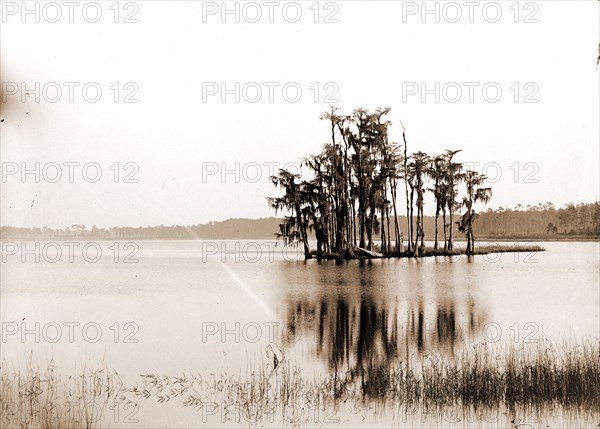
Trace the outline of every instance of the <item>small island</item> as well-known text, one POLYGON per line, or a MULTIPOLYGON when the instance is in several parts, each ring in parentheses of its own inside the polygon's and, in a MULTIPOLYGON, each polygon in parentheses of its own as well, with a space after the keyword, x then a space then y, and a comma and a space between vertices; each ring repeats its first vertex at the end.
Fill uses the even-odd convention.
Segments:
POLYGON ((493 252, 542 251, 541 246, 503 246, 499 245, 475 247, 474 225, 477 214, 474 206, 478 203, 487 204, 492 196, 492 188, 484 186, 487 176, 472 170, 464 170, 464 165, 454 159, 461 150, 448 150, 432 156, 420 150, 409 155, 405 128, 402 124, 402 144, 390 142, 388 138, 391 122, 385 119, 392 108, 378 108, 373 112, 363 108, 355 109, 349 116, 333 105, 320 119, 330 122, 331 142, 324 144, 321 153, 303 158, 302 166, 308 168, 311 178, 304 178, 298 173, 283 169, 270 178, 273 185, 283 191, 283 196, 267 198, 269 204, 277 213, 288 212, 275 235, 287 245, 303 246, 305 259, 337 259, 440 256, 488 254, 493 252), (427 192, 432 192, 435 202, 434 243, 432 249, 425 246, 424 201, 427 192), (400 225, 398 201, 399 192, 404 194, 406 205, 406 239, 400 225), (466 236, 466 249, 455 248, 453 235, 455 228, 466 236), (309 237, 312 233, 317 240, 316 251, 310 248, 309 237))

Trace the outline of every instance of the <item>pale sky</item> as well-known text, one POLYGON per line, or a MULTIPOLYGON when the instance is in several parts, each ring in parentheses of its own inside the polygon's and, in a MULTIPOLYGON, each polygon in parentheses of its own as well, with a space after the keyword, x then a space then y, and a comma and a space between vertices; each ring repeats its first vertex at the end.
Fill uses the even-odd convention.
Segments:
MULTIPOLYGON (((316 2, 227 2, 232 11, 239 4, 239 24, 234 14, 221 16, 221 2, 172 2, 152 1, 120 2, 118 17, 113 2, 80 2, 72 11, 73 24, 64 3, 28 2, 34 12, 22 16, 21 2, 1 2, 1 103, 2 225, 64 227, 73 224, 108 226, 186 225, 230 218, 255 218, 273 216, 264 197, 279 195, 268 180, 269 166, 283 166, 315 152, 330 138, 328 126, 318 118, 332 103, 345 109, 391 107, 391 140, 401 142, 400 119, 406 126, 410 152, 440 153, 445 149, 464 149, 456 160, 489 165, 485 172, 491 177, 503 172, 493 184, 492 208, 550 201, 556 204, 596 200, 599 195, 599 73, 597 66, 600 2, 571 0, 530 2, 474 2, 470 21, 468 2, 427 2, 432 11, 438 5, 440 23, 434 14, 421 16, 422 2, 355 1, 316 2), (34 173, 21 177, 22 166, 34 171, 39 162, 39 184, 34 173), (220 83, 234 91, 221 101, 220 83), (96 87, 103 90, 98 102, 92 103, 96 87), (129 172, 139 183, 122 183, 129 172), (239 103, 235 103, 235 82, 240 85, 239 103), (103 177, 91 184, 97 166, 103 177), (432 91, 422 102, 421 86, 432 91), (234 170, 224 181, 220 169, 234 170), (52 184, 59 164, 62 177, 52 184), (97 8, 103 12, 97 23, 93 22, 97 8), (292 22, 298 9, 303 12, 297 23, 292 22), (296 88, 303 92, 293 104, 296 88), (39 24, 36 20, 35 4, 39 5, 39 24), (84 177, 81 166, 91 164, 84 177), (73 184, 69 179, 69 164, 73 170, 73 184), (120 173, 115 184, 115 162, 120 173), (73 89, 73 103, 69 99, 69 86, 73 89), (36 102, 36 81, 41 89, 36 102), (127 96, 139 103, 124 103, 127 96), (435 102, 437 81, 440 100, 435 102), (495 104, 496 88, 502 91, 495 104)), ((425 211, 431 214, 433 203, 429 198, 425 211)))

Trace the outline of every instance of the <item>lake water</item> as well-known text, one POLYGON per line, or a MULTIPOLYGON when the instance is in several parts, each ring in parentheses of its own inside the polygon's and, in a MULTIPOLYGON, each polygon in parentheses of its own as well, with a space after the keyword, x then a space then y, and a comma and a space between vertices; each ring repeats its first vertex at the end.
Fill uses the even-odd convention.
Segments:
MULTIPOLYGON (((42 369, 50 363, 65 375, 103 364, 117 372, 126 385, 138 383, 140 374, 176 375, 245 374, 274 360, 287 360, 312 377, 341 370, 351 372, 368 365, 454 355, 459 349, 479 344, 501 345, 535 342, 544 337, 556 344, 600 338, 599 244, 594 242, 544 243, 545 253, 509 253, 473 257, 435 258, 305 262, 297 251, 275 247, 273 242, 195 241, 141 241, 129 245, 125 242, 101 242, 83 249, 85 243, 70 248, 64 243, 41 243, 36 256, 3 245, 1 281, 2 366, 22 370, 29 361, 42 369)), ((176 400, 159 403, 154 398, 139 401, 134 420, 115 415, 111 427, 152 427, 249 426, 248 422, 237 423, 194 407, 184 407, 176 400)), ((367 403, 362 413, 347 413, 329 426, 450 426, 448 420, 437 422, 412 415, 411 419, 392 418, 380 409, 375 412, 367 403)), ((580 427, 588 416, 567 416, 562 412, 542 421, 520 421, 536 427, 548 422, 560 426, 572 420, 580 427)), ((505 420, 474 419, 471 425, 479 427, 503 427, 505 420)))

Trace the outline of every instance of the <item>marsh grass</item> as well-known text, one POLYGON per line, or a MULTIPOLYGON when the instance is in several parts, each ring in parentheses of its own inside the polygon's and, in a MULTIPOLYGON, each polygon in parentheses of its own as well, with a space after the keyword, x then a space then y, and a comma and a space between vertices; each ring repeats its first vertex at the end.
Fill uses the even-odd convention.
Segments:
POLYGON ((61 376, 55 366, 51 361, 43 371, 33 365, 30 358, 24 368, 13 368, 5 359, 0 366, 0 393, 1 427, 6 428, 12 427, 21 428, 64 429, 94 428, 109 414, 107 410, 112 402, 124 400, 124 396, 119 399, 122 386, 120 378, 116 372, 110 370, 104 366, 99 369, 82 368, 79 375, 61 376))
MULTIPOLYGON (((387 397, 394 399, 403 399, 409 402, 418 400, 436 405, 452 404, 497 406, 558 404, 562 406, 577 406, 594 408, 600 406, 600 351, 598 343, 575 345, 559 351, 547 341, 541 341, 537 344, 517 346, 513 345, 497 348, 482 344, 460 351, 455 361, 428 355, 417 365, 394 368, 385 373, 387 397)), ((378 380, 375 384, 385 384, 378 380)))
POLYGON ((269 357, 265 363, 244 373, 212 375, 207 378, 191 375, 179 377, 163 377, 153 374, 145 374, 143 386, 136 389, 156 398, 161 402, 174 393, 182 399, 183 405, 201 408, 207 402, 217 403, 243 413, 247 421, 258 422, 275 413, 301 406, 306 410, 319 410, 336 409, 341 404, 352 403, 354 407, 376 402, 393 404, 404 408, 437 409, 445 407, 469 407, 493 409, 532 408, 542 410, 549 407, 575 408, 597 412, 600 407, 600 342, 590 342, 574 345, 565 344, 558 349, 546 340, 533 344, 511 344, 499 347, 482 344, 465 347, 452 358, 445 356, 426 355, 395 364, 375 364, 362 368, 348 368, 325 375, 305 376, 295 362, 284 358, 274 364, 269 357))
MULTIPOLYGON (((3 413, 3 427, 39 428, 87 428, 100 427, 97 413, 85 413, 86 405, 93 403, 104 409, 113 401, 137 403, 145 400, 152 409, 168 403, 172 406, 194 407, 199 412, 211 414, 218 406, 220 415, 226 422, 230 414, 241 416, 241 424, 247 426, 270 424, 296 427, 327 423, 338 424, 340 415, 352 421, 360 413, 359 423, 379 420, 389 423, 389 411, 393 421, 419 415, 442 416, 449 410, 465 416, 513 415, 499 424, 501 428, 510 422, 511 427, 527 427, 519 423, 514 410, 534 410, 539 414, 548 414, 559 410, 562 415, 575 415, 595 422, 592 427, 600 422, 600 347, 599 340, 554 345, 545 339, 531 344, 488 344, 466 345, 452 356, 414 354, 395 362, 373 362, 362 367, 348 366, 324 374, 317 372, 307 374, 295 360, 286 357, 284 352, 273 353, 269 346, 265 359, 257 363, 249 362, 245 371, 204 374, 186 373, 176 376, 143 374, 134 385, 123 386, 117 373, 104 367, 93 371, 84 369, 80 375, 61 378, 52 364, 43 373, 29 365, 25 372, 10 371, 6 362, 1 363, 0 402, 3 413), (64 408, 65 403, 72 403, 79 413, 64 408), (61 414, 52 411, 59 407, 61 414)), ((567 424, 558 416, 558 425, 567 424)))

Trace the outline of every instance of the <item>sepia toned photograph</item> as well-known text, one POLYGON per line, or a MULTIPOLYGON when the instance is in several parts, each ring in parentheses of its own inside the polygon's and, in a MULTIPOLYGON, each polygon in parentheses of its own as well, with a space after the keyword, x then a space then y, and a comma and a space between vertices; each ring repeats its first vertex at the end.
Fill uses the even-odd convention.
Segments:
POLYGON ((0 429, 325 428, 451 428, 525 429, 600 428, 600 0, 399 1, 389 0, 210 1, 122 0, 74 1, 0 0, 0 429))

